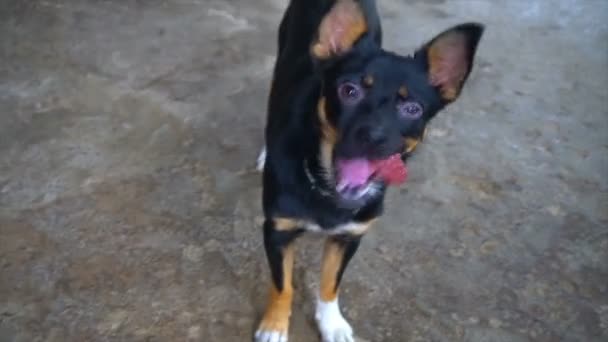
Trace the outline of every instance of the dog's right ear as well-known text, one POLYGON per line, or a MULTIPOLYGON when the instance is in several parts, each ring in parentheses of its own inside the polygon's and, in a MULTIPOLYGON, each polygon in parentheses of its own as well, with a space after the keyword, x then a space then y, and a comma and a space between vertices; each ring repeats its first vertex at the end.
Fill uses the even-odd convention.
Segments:
POLYGON ((368 31, 365 15, 358 1, 354 0, 337 0, 333 6, 322 20, 319 27, 318 34, 311 47, 311 53, 314 59, 322 61, 341 56, 349 52, 362 35, 368 31))

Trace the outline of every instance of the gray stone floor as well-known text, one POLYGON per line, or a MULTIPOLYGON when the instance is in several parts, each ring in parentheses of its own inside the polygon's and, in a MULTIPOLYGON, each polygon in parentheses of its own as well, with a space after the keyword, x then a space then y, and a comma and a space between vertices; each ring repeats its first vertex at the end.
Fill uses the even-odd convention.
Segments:
MULTIPOLYGON (((146 1, 4 0, 0 2, 0 341, 249 341, 264 305, 268 279, 260 231, 260 179, 253 167, 262 141, 263 118, 275 45, 276 27, 287 0, 150 0, 146 1)), ((469 1, 465 0, 407 1, 379 0, 389 48, 406 53, 446 27, 469 19, 488 24, 474 72, 461 100, 433 122, 428 140, 411 163, 409 183, 389 193, 387 214, 367 237, 346 274, 341 302, 361 341, 608 341, 608 2, 600 0, 469 1)), ((296 267, 296 294, 290 342, 318 341, 312 315, 321 244, 312 236, 301 240, 296 267)))

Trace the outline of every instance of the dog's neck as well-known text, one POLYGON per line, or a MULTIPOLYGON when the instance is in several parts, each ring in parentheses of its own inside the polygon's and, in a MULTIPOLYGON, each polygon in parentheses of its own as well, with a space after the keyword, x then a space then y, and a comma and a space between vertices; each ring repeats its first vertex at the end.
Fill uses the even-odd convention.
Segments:
POLYGON ((311 170, 309 164, 308 159, 304 159, 303 164, 303 166, 304 172, 312 190, 318 193, 322 196, 324 197, 331 198, 332 194, 327 190, 322 187, 315 175, 311 170))

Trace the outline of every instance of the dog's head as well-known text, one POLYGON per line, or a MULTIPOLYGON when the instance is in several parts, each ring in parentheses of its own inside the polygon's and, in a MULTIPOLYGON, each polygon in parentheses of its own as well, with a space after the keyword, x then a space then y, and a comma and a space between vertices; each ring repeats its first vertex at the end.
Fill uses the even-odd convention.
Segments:
POLYGON ((311 47, 311 55, 322 78, 322 92, 318 106, 318 112, 321 135, 320 161, 328 182, 334 189, 341 205, 359 207, 382 192, 386 185, 374 166, 380 161, 399 154, 405 159, 422 139, 427 123, 445 106, 457 99, 471 70, 477 46, 483 32, 483 26, 475 23, 462 24, 444 31, 418 49, 413 56, 402 56, 383 50, 373 32, 368 27, 368 20, 359 3, 353 0, 338 0, 321 22, 317 36, 311 47))

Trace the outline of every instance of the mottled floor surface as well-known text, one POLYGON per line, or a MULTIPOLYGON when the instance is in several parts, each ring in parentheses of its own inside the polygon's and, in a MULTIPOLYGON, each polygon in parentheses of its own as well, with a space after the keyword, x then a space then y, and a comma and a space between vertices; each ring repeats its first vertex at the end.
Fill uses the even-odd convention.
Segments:
MULTIPOLYGON (((286 0, 151 0, 147 1, 1 0, 0 5, 0 341, 249 341, 264 305, 269 277, 260 235, 260 176, 254 172, 255 157, 262 143, 263 120, 275 45, 276 27, 286 0)), ((473 75, 460 100, 433 122, 428 139, 410 165, 411 182, 389 193, 387 214, 364 241, 345 277, 341 302, 361 341, 608 341, 608 7, 608 2, 597 0, 476 1, 458 0, 412 1, 380 0, 388 48, 407 53, 442 29, 465 20, 480 20, 488 25, 473 75)), ((321 242, 311 236, 301 241, 296 266, 296 293, 290 342, 318 342, 312 315, 321 242)))

